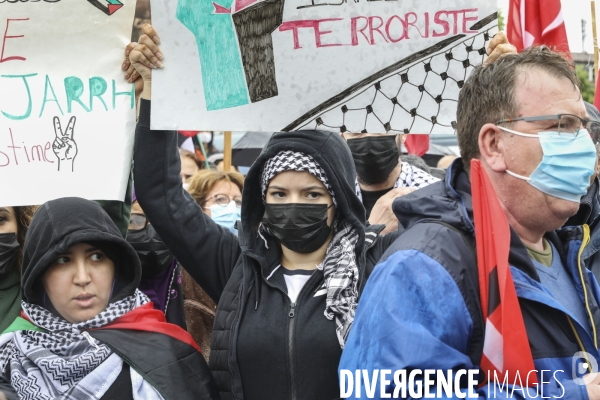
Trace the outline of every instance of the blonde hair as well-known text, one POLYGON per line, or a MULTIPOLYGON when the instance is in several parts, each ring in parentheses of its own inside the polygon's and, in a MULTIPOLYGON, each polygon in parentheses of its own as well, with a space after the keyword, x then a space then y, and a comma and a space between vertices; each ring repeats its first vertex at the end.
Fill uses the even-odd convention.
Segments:
POLYGON ((239 188, 241 193, 243 190, 244 180, 244 176, 237 172, 225 172, 213 170, 200 170, 192 177, 188 187, 188 191, 192 196, 198 205, 203 206, 206 200, 208 195, 216 183, 221 182, 221 181, 233 183, 239 188))

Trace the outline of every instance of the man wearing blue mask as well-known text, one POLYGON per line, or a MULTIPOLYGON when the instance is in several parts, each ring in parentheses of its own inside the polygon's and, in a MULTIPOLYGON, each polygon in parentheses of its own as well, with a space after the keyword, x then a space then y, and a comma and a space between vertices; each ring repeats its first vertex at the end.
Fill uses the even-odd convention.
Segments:
MULTIPOLYGON (((596 129, 598 123, 589 121, 578 86, 578 80, 570 61, 544 47, 534 47, 517 54, 509 54, 492 64, 475 67, 460 93, 457 112, 457 133, 462 157, 449 167, 445 180, 395 200, 393 208, 400 222, 407 229, 386 252, 367 283, 340 364, 340 370, 477 370, 481 364, 485 338, 496 332, 483 320, 478 278, 469 165, 472 159, 478 159, 489 178, 511 228, 509 263, 535 366, 538 385, 526 388, 526 379, 500 387, 492 380, 475 388, 481 398, 541 398, 600 399, 600 380, 592 376, 580 381, 582 368, 572 370, 577 352, 586 351, 589 356, 599 359, 600 309, 596 296, 600 291, 597 281, 581 262, 580 255, 589 238, 588 229, 580 226, 560 229, 578 210, 581 197, 585 195, 596 165, 596 152, 589 131, 596 129)), ((502 355, 502 350, 495 347, 484 350, 488 356, 493 348, 502 355)))

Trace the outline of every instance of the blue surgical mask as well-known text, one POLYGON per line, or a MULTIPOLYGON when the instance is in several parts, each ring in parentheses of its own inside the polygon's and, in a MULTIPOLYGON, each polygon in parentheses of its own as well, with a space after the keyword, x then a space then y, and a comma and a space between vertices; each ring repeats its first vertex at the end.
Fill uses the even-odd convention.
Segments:
POLYGON ((238 233, 236 228, 235 230, 235 222, 241 219, 241 208, 237 206, 235 202, 231 201, 225 206, 223 206, 216 204, 211 205, 209 208, 211 212, 211 217, 213 221, 222 226, 229 229, 233 233, 237 235, 238 233))
POLYGON ((582 196, 586 194, 590 183, 590 179, 594 172, 597 160, 596 150, 588 131, 584 129, 580 130, 576 137, 562 136, 557 132, 553 131, 541 132, 536 135, 523 133, 498 126, 505 131, 517 135, 530 138, 539 138, 543 153, 543 159, 529 177, 525 177, 508 170, 505 171, 513 177, 524 180, 542 192, 555 197, 574 202, 580 202, 582 196))

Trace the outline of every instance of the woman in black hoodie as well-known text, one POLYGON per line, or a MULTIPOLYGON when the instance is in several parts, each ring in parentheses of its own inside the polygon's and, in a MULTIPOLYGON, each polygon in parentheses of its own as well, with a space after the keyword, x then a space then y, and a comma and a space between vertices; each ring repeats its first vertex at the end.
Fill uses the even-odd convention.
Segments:
POLYGON ((366 280, 366 271, 371 270, 395 235, 379 236, 383 226, 366 227, 364 207, 355 194, 355 170, 351 155, 344 140, 335 133, 308 131, 275 134, 249 171, 243 190, 242 217, 237 236, 213 222, 181 186, 176 131, 150 131, 150 61, 157 62, 147 53, 160 51, 153 42, 132 50, 130 57, 144 81, 134 152, 134 174, 138 199, 157 232, 186 270, 218 304, 214 325, 209 364, 223 400, 235 399, 258 400, 270 399, 327 400, 339 397, 337 369, 343 346, 353 319, 359 295, 366 280))
POLYGON ((154 309, 148 298, 137 289, 141 274, 140 262, 133 248, 125 240, 107 214, 94 202, 78 198, 64 198, 45 203, 34 216, 26 237, 24 252, 21 284, 23 296, 22 313, 0 337, 0 390, 4 390, 8 380, 20 399, 108 400, 217 399, 218 395, 209 370, 197 346, 187 332, 175 325, 166 323, 163 313, 154 309))

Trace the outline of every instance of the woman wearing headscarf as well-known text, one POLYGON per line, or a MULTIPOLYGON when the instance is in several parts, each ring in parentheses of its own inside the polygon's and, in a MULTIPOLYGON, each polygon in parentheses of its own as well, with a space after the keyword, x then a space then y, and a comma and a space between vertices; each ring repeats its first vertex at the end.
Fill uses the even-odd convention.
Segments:
POLYGON ((21 318, 17 318, 0 338, 0 375, 9 382, 20 399, 50 400, 126 399, 214 399, 218 398, 205 362, 190 336, 181 328, 165 322, 164 314, 154 309, 146 296, 137 289, 141 273, 140 262, 134 250, 125 240, 113 222, 100 206, 93 202, 77 198, 66 198, 48 202, 41 206, 32 220, 25 242, 21 284, 23 296, 21 318))
POLYGON ((22 206, 18 207, 0 207, 0 334, 20 315, 21 307, 20 273, 22 260, 23 247, 27 230, 36 208, 35 206, 22 206))
POLYGON ((365 283, 367 270, 371 270, 395 235, 378 237, 383 226, 366 227, 365 210, 355 193, 355 170, 351 155, 344 140, 334 132, 306 131, 274 134, 248 173, 244 185, 239 236, 215 223, 183 188, 179 176, 176 132, 150 130, 150 50, 155 54, 160 50, 150 41, 130 52, 130 58, 145 81, 136 133, 134 153, 134 174, 138 199, 156 230, 176 257, 199 284, 218 304, 214 325, 209 364, 222 399, 289 399, 308 400, 331 399, 339 397, 337 369, 343 347, 354 317, 359 295, 365 283))

